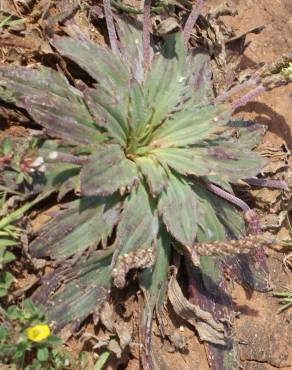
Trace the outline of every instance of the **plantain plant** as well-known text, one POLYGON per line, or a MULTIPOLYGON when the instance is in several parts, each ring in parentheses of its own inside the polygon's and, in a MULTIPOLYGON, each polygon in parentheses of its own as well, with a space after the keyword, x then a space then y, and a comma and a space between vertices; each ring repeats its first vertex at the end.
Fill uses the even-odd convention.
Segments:
MULTIPOLYGON (((238 207, 250 215, 250 210, 246 204, 235 197, 231 184, 258 175, 266 161, 253 151, 264 132, 264 127, 250 122, 233 121, 231 117, 235 107, 247 99, 232 104, 221 102, 213 96, 209 56, 200 50, 188 49, 186 40, 181 32, 169 35, 163 42, 150 43, 146 11, 144 11, 144 34, 130 19, 117 19, 118 42, 111 32, 111 48, 101 47, 84 38, 57 37, 50 42, 58 52, 86 72, 86 83, 78 81, 73 87, 62 73, 46 67, 30 68, 11 66, 0 68, 0 97, 5 102, 26 110, 32 119, 44 128, 36 149, 29 159, 28 170, 32 179, 26 188, 39 193, 54 188, 58 193, 58 203, 68 194, 72 194, 70 200, 57 215, 43 226, 29 246, 30 255, 37 258, 49 258, 55 261, 55 270, 43 278, 43 283, 33 296, 35 302, 46 303, 49 317, 54 322, 57 332, 71 321, 73 329, 77 329, 86 317, 93 313, 98 314, 109 297, 111 287, 123 288, 127 285, 126 277, 130 270, 138 270, 139 282, 147 302, 142 319, 142 338, 150 334, 153 311, 160 312, 166 294, 168 270, 174 250, 184 256, 190 268, 200 268, 208 275, 216 271, 211 256, 241 252, 234 243, 227 246, 222 242, 243 237, 246 233, 244 218, 238 207)), ((112 19, 108 17, 110 28, 112 19)))

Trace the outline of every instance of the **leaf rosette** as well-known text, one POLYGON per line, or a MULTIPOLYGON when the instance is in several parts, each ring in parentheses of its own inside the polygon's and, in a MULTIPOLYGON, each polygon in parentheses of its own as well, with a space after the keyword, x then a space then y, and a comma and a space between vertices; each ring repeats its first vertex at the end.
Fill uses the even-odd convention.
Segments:
POLYGON ((71 282, 48 302, 51 318, 58 318, 58 328, 75 319, 75 327, 91 313, 99 310, 107 297, 111 284, 124 287, 126 274, 132 269, 147 269, 140 275, 143 287, 153 281, 149 297, 153 308, 165 289, 172 244, 183 254, 193 248, 197 242, 218 241, 242 236, 245 232, 244 222, 239 212, 231 205, 210 192, 207 185, 212 183, 232 193, 231 183, 257 175, 266 162, 252 151, 264 132, 263 126, 250 123, 231 121, 232 107, 227 104, 216 104, 213 99, 209 56, 203 52, 185 48, 181 33, 169 34, 162 46, 158 45, 152 50, 153 58, 149 71, 144 75, 143 68, 142 32, 130 23, 118 20, 119 52, 115 53, 84 39, 78 40, 67 37, 56 38, 52 43, 59 53, 83 69, 93 82, 89 84, 80 83, 72 87, 62 73, 46 68, 0 67, 0 98, 26 110, 34 121, 43 127, 48 138, 39 145, 38 156, 42 158, 46 167, 44 171, 35 171, 33 186, 54 187, 59 193, 59 200, 72 190, 79 197, 67 205, 65 210, 42 227, 38 235, 30 244, 30 253, 37 258, 49 257, 63 264, 35 296, 35 301, 46 301, 48 294, 57 288, 63 278, 69 274, 78 284, 71 282))

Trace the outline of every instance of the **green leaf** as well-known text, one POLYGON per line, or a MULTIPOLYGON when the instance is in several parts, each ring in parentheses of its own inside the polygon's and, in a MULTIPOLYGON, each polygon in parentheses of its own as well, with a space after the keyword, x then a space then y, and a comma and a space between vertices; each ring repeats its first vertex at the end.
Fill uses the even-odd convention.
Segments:
MULTIPOLYGON (((3 265, 7 264, 15 260, 16 259, 15 255, 11 252, 6 250, 3 254, 3 255, 2 257, 0 252, 0 266, 3 265)), ((1 270, 1 266, 0 268, 1 270)))
POLYGON ((259 173, 266 163, 263 158, 238 143, 231 142, 219 136, 211 141, 201 142, 191 148, 161 148, 153 149, 150 154, 155 156, 162 165, 167 165, 183 175, 212 176, 216 176, 223 180, 234 181, 246 177, 252 177, 259 173))
POLYGON ((139 157, 134 160, 144 176, 146 180, 152 195, 155 196, 159 195, 167 186, 168 180, 167 175, 165 171, 161 165, 153 158, 143 157, 139 157))
POLYGON ((13 282, 14 281, 14 277, 10 272, 4 271, 5 272, 0 272, 0 297, 3 297, 7 295, 8 294, 8 290, 13 282))
POLYGON ((18 242, 10 239, 4 239, 0 238, 0 248, 5 248, 9 246, 14 246, 19 244, 18 242))
POLYGON ((82 99, 82 93, 70 86, 63 75, 47 68, 43 68, 39 70, 31 70, 26 68, 18 67, 8 68, 2 67, 0 70, 0 85, 12 93, 15 100, 16 105, 21 108, 26 109, 35 121, 45 128, 50 136, 62 139, 68 144, 83 145, 91 144, 100 142, 104 140, 104 136, 98 131, 82 99))
POLYGON ((230 126, 231 130, 227 132, 229 139, 232 137, 234 142, 238 143, 240 146, 250 150, 254 149, 262 141, 263 137, 267 130, 267 127, 264 125, 258 124, 251 121, 245 121, 239 120, 237 121, 230 121, 228 126, 230 126))
POLYGON ((13 145, 12 147, 12 142, 10 138, 5 138, 2 143, 1 150, 4 156, 9 155, 11 152, 12 154, 13 145))
POLYGON ((171 252, 171 238, 164 228, 163 226, 158 234, 157 241, 157 252, 155 265, 151 268, 147 268, 140 273, 139 282, 145 296, 145 300, 147 304, 144 311, 145 319, 149 314, 151 318, 153 311, 156 307, 156 311, 160 311, 164 302, 167 284, 167 278, 171 252))
POLYGON ((0 342, 1 342, 7 338, 9 334, 9 329, 2 324, 1 323, 0 330, 0 342))
POLYGON ((175 106, 179 101, 179 98, 185 88, 186 79, 184 75, 185 69, 185 54, 184 45, 181 33, 177 33, 168 36, 162 49, 154 58, 151 68, 146 77, 143 88, 145 99, 148 105, 150 122, 153 126, 157 126, 166 115, 172 111, 175 106))
POLYGON ((151 155, 153 155, 156 160, 161 163, 164 168, 168 168, 168 166, 183 175, 192 175, 203 176, 207 175, 211 173, 211 168, 208 168, 202 157, 197 156, 196 151, 191 149, 179 148, 159 148, 151 151, 151 155))
POLYGON ((49 357, 49 353, 48 348, 44 347, 46 348, 39 348, 37 351, 37 359, 42 362, 46 362, 47 361, 49 357))
POLYGON ((104 365, 106 364, 107 360, 110 355, 110 351, 104 351, 98 358, 98 359, 94 366, 93 370, 100 370, 104 369, 104 365))
POLYGON ((54 152, 62 154, 69 154, 72 149, 71 147, 65 147, 51 140, 47 140, 43 143, 42 143, 38 150, 39 157, 43 159, 45 168, 44 172, 37 171, 33 176, 33 183, 34 189, 40 189, 37 191, 43 191, 44 188, 53 188, 57 189, 65 183, 70 180, 74 182, 79 174, 81 166, 77 164, 60 162, 59 160, 50 160, 50 155, 54 152))
MULTIPOLYGON (((74 266, 68 269, 65 265, 64 272, 60 271, 60 277, 66 278, 66 274, 75 277, 72 282, 64 286, 63 290, 54 296, 47 304, 48 318, 56 323, 55 330, 58 331, 68 323, 72 322, 72 331, 77 330, 84 319, 93 313, 99 314, 100 311, 108 297, 108 292, 111 285, 111 280, 110 265, 112 250, 98 251, 88 258, 84 255, 74 266)), ((42 298, 46 301, 46 295, 42 298)))
POLYGON ((104 47, 103 48, 88 40, 84 39, 80 40, 67 37, 62 37, 54 40, 52 43, 60 53, 76 63, 83 69, 106 91, 119 98, 122 103, 124 95, 128 92, 125 88, 129 80, 129 74, 127 69, 118 56, 114 55, 110 50, 104 47))
POLYGON ((162 309, 166 296, 168 277, 168 273, 171 251, 171 238, 164 228, 161 228, 157 240, 157 252, 155 265, 151 268, 147 268, 140 273, 139 278, 140 286, 143 292, 145 301, 141 322, 141 340, 143 345, 142 349, 142 353, 145 357, 152 356, 152 342, 151 344, 153 315, 155 309, 158 321, 159 323, 161 320, 162 309))
POLYGON ((78 165, 66 163, 61 163, 55 162, 57 163, 45 163, 46 168, 45 172, 36 174, 33 179, 33 184, 36 190, 40 185, 40 190, 44 192, 44 189, 54 188, 57 189, 64 184, 67 180, 75 178, 80 172, 80 166, 78 165))
POLYGON ((228 112, 227 108, 223 106, 213 106, 209 105, 209 106, 202 107, 190 110, 183 110, 175 113, 160 126, 153 134, 152 139, 151 146, 156 147, 183 147, 194 144, 208 138, 210 134, 216 132, 220 127, 218 121, 218 117, 223 113, 228 112))
POLYGON ((246 233, 244 220, 241 214, 233 205, 226 201, 215 195, 210 193, 208 196, 213 206, 216 210, 217 215, 220 221, 225 228, 229 237, 234 238, 238 238, 242 237, 246 233))
POLYGON ((17 177, 16 180, 16 184, 18 184, 18 185, 23 183, 24 179, 24 173, 20 172, 17 177))
POLYGON ((243 178, 256 176, 266 164, 266 160, 265 160, 257 154, 235 144, 225 142, 224 144, 205 147, 196 146, 191 149, 175 148, 156 149, 152 151, 161 163, 165 163, 180 173, 185 175, 189 175, 193 174, 199 176, 217 176, 225 181, 227 180, 231 182, 243 178))
POLYGON ((220 259, 217 257, 200 256, 200 267, 202 274, 202 278, 206 289, 212 291, 212 287, 214 289, 215 286, 219 285, 223 277, 222 268, 220 263, 220 259))
POLYGON ((143 90, 141 86, 135 80, 131 80, 130 85, 130 96, 128 117, 129 121, 129 125, 131 130, 130 135, 139 138, 146 128, 147 123, 147 112, 143 90))
POLYGON ((205 167, 211 171, 208 175, 215 175, 226 181, 232 182, 247 177, 255 177, 263 168, 267 162, 266 160, 256 153, 242 147, 238 144, 234 144, 229 142, 225 142, 220 145, 204 147, 194 147, 193 149, 196 160, 201 163, 205 163, 205 167))
POLYGON ((11 306, 9 306, 6 311, 7 318, 10 320, 16 320, 21 319, 22 315, 21 311, 17 306, 13 305, 11 306))
POLYGON ((167 189, 162 194, 159 200, 158 207, 159 212, 162 216, 163 221, 167 229, 174 237, 179 242, 186 246, 192 246, 195 240, 200 212, 200 206, 196 195, 186 181, 175 176, 172 173, 169 177, 169 181, 167 189))
POLYGON ((224 227, 218 218, 216 214, 216 210, 213 206, 212 198, 210 198, 208 191, 207 191, 195 184, 193 187, 193 189, 199 199, 200 207, 202 206, 203 214, 198 223, 198 228, 196 237, 198 242, 202 242, 225 241, 225 231, 224 227))
POLYGON ((186 108, 209 103, 209 99, 213 96, 212 75, 210 59, 210 55, 201 51, 197 49, 192 49, 187 57, 187 61, 188 73, 189 80, 188 84, 190 92, 190 97, 189 101, 186 101, 184 106, 186 108))
POLYGON ((100 195, 105 196, 110 195, 119 189, 133 186, 138 180, 137 167, 134 162, 127 159, 118 145, 113 145, 109 144, 105 146, 101 146, 97 148, 96 155, 92 156, 91 161, 82 168, 80 176, 80 180, 81 194, 85 196, 100 195))
POLYGON ((38 258, 46 256, 56 259, 65 259, 77 253, 80 253, 91 246, 97 246, 101 240, 105 240, 111 233, 114 226, 118 221, 119 213, 119 205, 115 203, 115 199, 107 200, 107 209, 104 210, 105 204, 104 200, 97 198, 83 198, 72 203, 70 207, 44 226, 40 231, 38 236, 30 245, 30 253, 38 258))
POLYGON ((158 229, 158 218, 144 185, 140 184, 137 188, 133 189, 131 193, 124 204, 124 209, 117 229, 116 246, 119 250, 119 256, 136 250, 146 248, 150 248, 154 240, 155 242, 158 229))
POLYGON ((144 77, 143 60, 144 60, 143 55, 142 29, 140 25, 132 18, 123 17, 121 14, 120 16, 115 18, 117 23, 117 31, 119 36, 121 55, 125 65, 129 68, 130 72, 139 83, 142 83, 144 77))
POLYGON ((114 139, 115 142, 123 146, 127 145, 126 144, 128 131, 127 112, 128 105, 124 102, 120 102, 116 97, 109 93, 100 86, 97 86, 93 89, 88 88, 84 91, 85 101, 90 112, 93 116, 97 125, 101 128, 107 132, 109 137, 114 139))
POLYGON ((70 177, 62 183, 59 189, 58 197, 58 201, 62 200, 67 194, 74 190, 75 192, 78 187, 79 183, 79 177, 77 176, 74 176, 70 177))

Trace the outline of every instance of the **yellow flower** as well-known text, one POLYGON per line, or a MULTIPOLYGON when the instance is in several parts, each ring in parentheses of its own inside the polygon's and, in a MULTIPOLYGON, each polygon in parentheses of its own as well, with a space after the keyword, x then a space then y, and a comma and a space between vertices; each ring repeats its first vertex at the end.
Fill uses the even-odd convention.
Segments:
POLYGON ((49 326, 46 324, 40 324, 30 327, 26 330, 26 334, 28 339, 35 342, 39 342, 45 339, 50 336, 51 332, 49 326))

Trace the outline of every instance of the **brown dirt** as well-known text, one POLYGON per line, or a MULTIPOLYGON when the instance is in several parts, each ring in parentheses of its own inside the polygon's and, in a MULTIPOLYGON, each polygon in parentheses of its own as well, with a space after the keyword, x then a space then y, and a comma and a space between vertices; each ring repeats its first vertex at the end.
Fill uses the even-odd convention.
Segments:
MULTIPOLYGON (((235 323, 236 335, 239 341, 241 365, 244 370, 270 370, 275 368, 292 369, 292 328, 291 324, 292 316, 292 310, 277 315, 278 304, 276 299, 269 293, 246 292, 243 288, 235 284, 232 294, 238 317, 235 323)), ((246 41, 251 43, 246 50, 241 62, 241 71, 247 68, 254 69, 261 63, 271 62, 281 55, 292 50, 292 0, 232 0, 239 13, 234 17, 223 17, 224 22, 234 28, 237 34, 258 26, 265 25, 265 29, 258 35, 249 34, 246 41)), ((265 137, 265 142, 279 147, 284 140, 292 151, 292 90, 290 85, 268 93, 256 99, 238 112, 238 118, 251 119, 268 126, 269 130, 265 137)), ((200 344, 190 327, 186 326, 184 322, 172 313, 166 319, 167 332, 186 342, 186 348, 179 351, 175 349, 177 343, 166 341, 162 342, 159 336, 157 326, 153 330, 153 346, 156 354, 162 357, 166 364, 166 368, 170 368, 174 370, 209 370, 204 345, 200 344)), ((272 285, 279 290, 284 286, 291 286, 291 275, 284 271, 282 260, 283 255, 273 251, 269 257, 272 285)), ((91 37, 100 43, 104 43, 104 37, 94 28, 88 29, 88 20, 81 15, 78 22, 80 29, 85 28, 89 30, 91 37)), ((29 45, 30 39, 28 35, 26 39, 28 50, 24 59, 26 64, 36 62, 33 51, 38 47, 32 41, 29 45)), ((132 370, 139 369, 138 349, 133 347, 131 353, 132 357, 125 368, 132 370)), ((11 125, 8 130, 15 136, 23 135, 25 131, 21 126, 11 125)), ((70 343, 70 351, 73 353, 81 350, 81 346, 78 340, 73 339, 70 343)), ((204 12, 222 3, 222 0, 208 0, 204 12)), ((12 55, 12 51, 5 44, 2 51, 2 58, 6 60, 7 55, 12 55)), ((288 236, 287 227, 282 227, 281 232, 281 237, 288 236)), ((132 308, 126 307, 131 311, 140 310, 136 301, 132 308)), ((20 46, 16 43, 14 47, 16 55, 22 54, 18 51, 20 46)), ((90 323, 85 330, 94 333, 93 327, 90 323)), ((113 362, 108 368, 117 369, 117 364, 113 362)))
MULTIPOLYGON (((251 0, 234 0, 235 7, 238 11, 238 16, 234 17, 223 17, 224 21, 228 25, 232 25, 238 34, 254 27, 265 25, 265 28, 259 35, 249 34, 246 41, 251 43, 244 54, 241 64, 241 70, 252 67, 254 68, 261 63, 267 63, 271 62, 281 55, 285 54, 292 50, 292 0, 259 0, 255 1, 251 0)), ((288 146, 292 149, 292 124, 291 111, 292 91, 291 86, 286 86, 274 91, 269 92, 257 98, 241 110, 240 117, 247 119, 254 119, 259 123, 267 125, 269 130, 265 140, 277 145, 285 140, 288 146)), ((211 1, 206 2, 211 6, 218 5, 222 1, 211 1)))
MULTIPOLYGON (((235 285, 232 296, 240 315, 235 324, 240 347, 240 358, 244 370, 269 370, 275 368, 292 369, 292 314, 291 310, 278 315, 276 313, 278 306, 277 301, 268 293, 253 292, 249 299, 242 287, 235 285)), ((238 17, 224 17, 224 21, 227 25, 231 25, 239 34, 251 28, 263 25, 267 26, 259 35, 249 34, 246 41, 251 43, 245 51, 241 64, 241 69, 255 67, 261 63, 271 62, 281 55, 292 50, 292 0, 233 0, 238 12, 238 17)), ((265 94, 257 98, 238 113, 239 118, 252 119, 259 123, 267 125, 269 129, 264 139, 264 143, 271 143, 276 146, 281 145, 284 139, 291 151, 292 147, 292 86, 286 86, 265 94)), ((272 284, 277 290, 284 286, 292 286, 291 274, 284 272, 281 253, 272 253, 269 257, 269 264, 272 284)), ((207 2, 207 7, 217 6, 221 1, 211 0, 207 2)), ((281 237, 287 235, 287 228, 283 227, 281 231, 281 237)))

